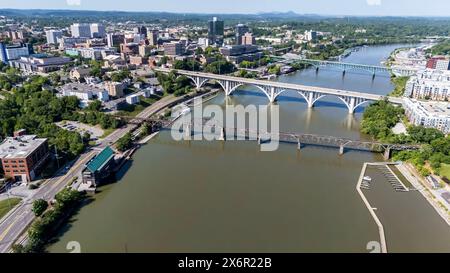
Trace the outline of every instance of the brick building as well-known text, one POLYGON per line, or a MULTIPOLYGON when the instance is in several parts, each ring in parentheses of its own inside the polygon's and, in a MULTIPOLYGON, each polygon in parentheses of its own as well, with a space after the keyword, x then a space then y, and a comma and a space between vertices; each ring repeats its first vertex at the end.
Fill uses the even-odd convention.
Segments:
POLYGON ((0 157, 5 177, 9 177, 18 182, 29 182, 33 181, 49 157, 48 143, 46 138, 38 138, 34 135, 24 135, 16 134, 15 136, 6 138, 0 145, 0 157))

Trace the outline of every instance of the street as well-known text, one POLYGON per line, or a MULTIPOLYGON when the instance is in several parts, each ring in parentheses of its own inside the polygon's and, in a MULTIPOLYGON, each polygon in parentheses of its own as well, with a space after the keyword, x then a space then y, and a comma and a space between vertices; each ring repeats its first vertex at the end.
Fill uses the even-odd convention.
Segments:
MULTIPOLYGON (((26 229, 32 222, 35 217, 31 210, 33 201, 39 199, 44 199, 48 201, 54 199, 54 196, 71 182, 73 178, 81 172, 87 162, 99 152, 99 149, 85 151, 67 172, 64 167, 52 178, 47 180, 37 191, 32 197, 24 200, 15 208, 11 212, 6 218, 0 220, 0 253, 8 252, 14 242, 26 229)), ((156 102, 142 111, 142 112, 135 117, 139 118, 146 118, 160 111, 170 104, 180 99, 179 97, 167 96, 156 102)), ((128 124, 122 128, 118 129, 105 138, 97 148, 103 148, 114 143, 123 136, 137 127, 137 125, 132 125, 128 124)))

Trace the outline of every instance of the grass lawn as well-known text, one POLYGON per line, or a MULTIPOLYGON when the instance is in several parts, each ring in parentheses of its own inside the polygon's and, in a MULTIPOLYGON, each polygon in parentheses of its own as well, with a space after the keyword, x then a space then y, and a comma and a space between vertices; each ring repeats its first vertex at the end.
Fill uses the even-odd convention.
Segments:
POLYGON ((409 77, 393 77, 391 80, 391 81, 394 85, 394 90, 389 94, 390 96, 399 97, 403 96, 403 95, 405 91, 406 84, 409 79, 409 77))
POLYGON ((104 133, 101 137, 102 139, 107 137, 108 136, 117 129, 110 128, 108 129, 104 129, 104 131, 103 129, 104 133))
POLYGON ((1 201, 0 202, 0 219, 7 214, 10 210, 11 209, 15 207, 21 200, 20 198, 11 198, 1 201))
POLYGON ((140 97, 140 101, 139 104, 133 105, 128 105, 128 104, 122 107, 122 108, 118 113, 118 115, 131 117, 135 117, 136 116, 146 108, 152 104, 157 100, 154 98, 148 98, 140 97))
POLYGON ((446 178, 450 179, 450 164, 446 164, 442 163, 441 166, 440 170, 440 174, 442 177, 446 177, 446 178))

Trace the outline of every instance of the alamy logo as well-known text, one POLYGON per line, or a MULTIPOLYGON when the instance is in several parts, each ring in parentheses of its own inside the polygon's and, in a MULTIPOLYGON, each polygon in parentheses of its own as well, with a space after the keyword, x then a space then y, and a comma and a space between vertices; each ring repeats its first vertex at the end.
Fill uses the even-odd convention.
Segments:
POLYGON ((279 145, 279 105, 257 105, 259 106, 251 105, 246 106, 238 105, 225 106, 225 110, 217 105, 210 105, 203 107, 202 98, 195 98, 192 111, 179 117, 173 124, 171 129, 172 138, 177 141, 188 140, 205 140, 209 141, 224 140, 252 140, 260 142, 261 151, 274 151, 278 149, 279 145))

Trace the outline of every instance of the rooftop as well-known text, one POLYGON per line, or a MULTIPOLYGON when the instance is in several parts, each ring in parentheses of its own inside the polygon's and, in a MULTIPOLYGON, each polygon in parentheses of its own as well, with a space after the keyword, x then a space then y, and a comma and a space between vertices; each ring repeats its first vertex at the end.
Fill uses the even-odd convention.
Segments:
POLYGON ((105 148, 100 152, 100 153, 87 164, 87 169, 92 172, 95 172, 101 170, 113 157, 114 159, 114 152, 109 146, 105 148))
POLYGON ((105 89, 104 88, 100 88, 96 86, 83 83, 68 83, 61 87, 62 92, 68 92, 68 91, 80 93, 85 93, 90 92, 97 93, 105 91, 105 89))
POLYGON ((22 135, 24 136, 13 137, 9 137, 4 140, 0 145, 0 158, 4 159, 11 158, 11 159, 16 158, 26 158, 35 150, 48 139, 43 138, 39 138, 35 135, 22 135))
POLYGON ((408 98, 409 101, 417 106, 418 108, 423 110, 427 115, 442 116, 450 116, 450 104, 446 102, 428 102, 420 101, 408 98))

